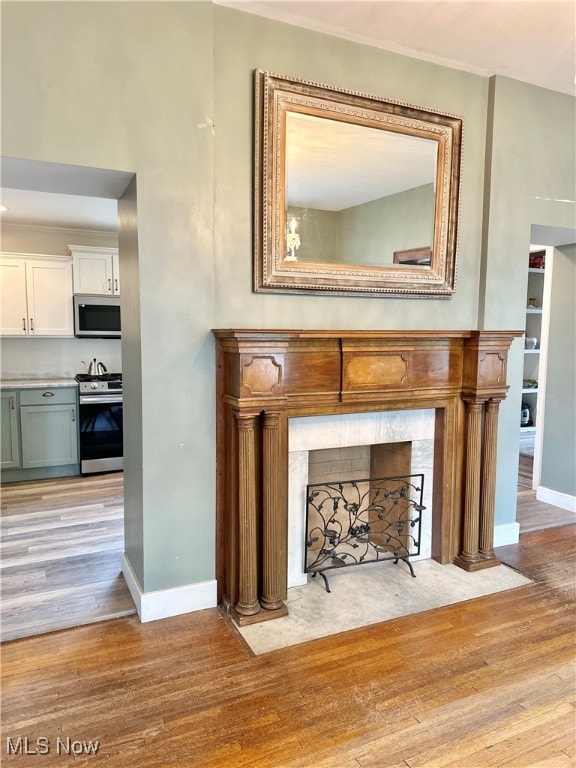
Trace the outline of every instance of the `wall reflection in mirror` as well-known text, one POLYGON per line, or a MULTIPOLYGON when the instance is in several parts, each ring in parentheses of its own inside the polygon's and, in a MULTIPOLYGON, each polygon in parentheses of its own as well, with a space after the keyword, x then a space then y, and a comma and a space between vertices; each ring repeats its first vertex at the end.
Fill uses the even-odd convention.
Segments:
POLYGON ((254 291, 411 296, 450 296, 454 292, 455 280, 462 119, 456 116, 323 85, 255 71, 254 291))
MULTIPOLYGON (((394 264, 394 253, 425 248, 431 250, 434 234, 435 190, 437 155, 437 143, 431 140, 309 115, 286 111, 285 195, 286 223, 286 261, 349 264, 380 267, 394 264), (295 235, 299 245, 294 249, 295 235)), ((413 260, 417 266, 430 266, 430 257, 413 260)))

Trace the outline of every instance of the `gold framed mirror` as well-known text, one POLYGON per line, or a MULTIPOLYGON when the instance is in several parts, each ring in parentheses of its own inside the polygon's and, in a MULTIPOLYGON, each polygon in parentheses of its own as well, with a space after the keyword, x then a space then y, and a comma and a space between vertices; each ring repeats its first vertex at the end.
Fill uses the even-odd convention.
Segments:
POLYGON ((254 291, 271 292, 410 297, 451 297, 455 287, 462 125, 460 117, 358 93, 255 70, 254 291))

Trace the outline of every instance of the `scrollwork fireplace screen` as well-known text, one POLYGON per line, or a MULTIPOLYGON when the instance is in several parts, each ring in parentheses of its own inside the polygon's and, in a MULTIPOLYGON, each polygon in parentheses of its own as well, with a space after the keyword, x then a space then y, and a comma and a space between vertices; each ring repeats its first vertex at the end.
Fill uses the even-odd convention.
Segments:
POLYGON ((330 587, 324 571, 383 560, 403 561, 408 565, 411 575, 416 576, 409 558, 419 555, 422 512, 426 509, 422 504, 423 496, 424 474, 406 476, 309 484, 307 490, 305 559, 304 570, 314 576, 320 574, 329 593, 330 587))

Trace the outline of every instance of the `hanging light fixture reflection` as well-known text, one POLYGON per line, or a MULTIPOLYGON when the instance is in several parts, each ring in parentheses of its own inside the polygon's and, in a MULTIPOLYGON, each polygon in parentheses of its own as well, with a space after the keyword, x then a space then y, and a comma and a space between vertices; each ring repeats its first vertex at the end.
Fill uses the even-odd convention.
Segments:
POLYGON ((285 257, 285 261, 296 261, 298 260, 295 252, 300 248, 300 235, 296 232, 297 220, 292 216, 289 229, 286 236, 287 248, 289 252, 285 257))

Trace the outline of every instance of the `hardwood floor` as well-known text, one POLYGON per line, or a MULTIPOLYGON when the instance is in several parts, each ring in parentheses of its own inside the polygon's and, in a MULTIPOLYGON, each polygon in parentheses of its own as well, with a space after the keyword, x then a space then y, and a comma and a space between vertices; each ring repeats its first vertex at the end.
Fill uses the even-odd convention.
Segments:
MULTIPOLYGON (((0 541, 0 577, 1 581, 0 640, 8 640, 135 613, 135 609, 121 573, 123 542, 123 473, 106 474, 35 482, 2 485, 2 529, 0 541)), ((519 472, 518 517, 521 532, 548 526, 576 522, 574 514, 537 501, 531 487, 531 466, 524 462, 524 473, 519 472)))
POLYGON ((576 523, 576 515, 572 512, 560 508, 537 500, 536 493, 532 488, 533 457, 525 454, 520 454, 519 463, 518 490, 516 519, 520 527, 520 533, 561 525, 576 523))
POLYGON ((216 608, 144 625, 129 617, 3 644, 2 764, 23 766, 50 765, 157 768, 425 768, 567 768, 575 765, 574 578, 576 563, 574 525, 524 534, 519 544, 497 549, 498 557, 535 580, 530 586, 341 634, 256 657, 249 653, 235 630, 216 608), (50 747, 50 759, 28 754, 8 755, 21 736, 30 749, 50 747), (97 757, 85 755, 82 742, 100 742, 97 757), (77 756, 63 754, 62 747, 76 742, 77 756))
POLYGON ((576 516, 574 513, 537 500, 536 496, 536 492, 528 488, 518 492, 517 511, 516 519, 520 526, 520 533, 524 533, 541 529, 576 523, 576 516))
POLYGON ((519 471, 518 480, 519 490, 521 489, 532 488, 534 456, 531 455, 520 453, 519 458, 519 471))
POLYGON ((2 486, 1 513, 2 517, 0 578, 1 582, 0 639, 7 640, 134 613, 135 609, 121 572, 123 545, 123 477, 121 472, 83 478, 61 478, 56 480, 6 484, 2 486))

